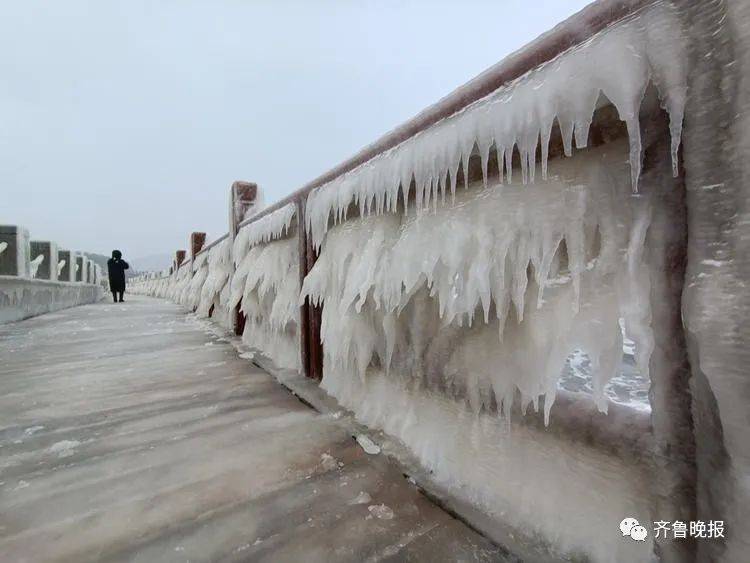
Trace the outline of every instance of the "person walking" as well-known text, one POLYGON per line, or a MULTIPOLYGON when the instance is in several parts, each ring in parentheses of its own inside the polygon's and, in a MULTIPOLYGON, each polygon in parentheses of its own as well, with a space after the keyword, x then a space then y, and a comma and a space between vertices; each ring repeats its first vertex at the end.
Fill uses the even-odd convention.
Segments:
POLYGON ((126 284, 125 279, 125 270, 129 268, 129 264, 122 259, 122 253, 118 250, 112 250, 112 256, 107 263, 110 289, 115 303, 118 302, 118 293, 119 295, 119 302, 124 302, 123 295, 125 291, 126 284))

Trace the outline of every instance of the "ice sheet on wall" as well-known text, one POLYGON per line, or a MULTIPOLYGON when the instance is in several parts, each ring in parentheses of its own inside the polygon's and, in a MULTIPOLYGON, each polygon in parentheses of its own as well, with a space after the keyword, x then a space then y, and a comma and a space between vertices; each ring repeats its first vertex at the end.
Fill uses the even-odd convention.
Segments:
POLYGON ((623 355, 623 327, 633 340, 636 365, 646 376, 654 338, 650 330, 649 275, 643 260, 644 237, 650 221, 649 198, 630 193, 627 164, 618 156, 627 150, 623 143, 550 164, 548 179, 534 184, 491 185, 460 193, 455 203, 409 216, 391 214, 353 219, 335 227, 326 235, 318 261, 304 282, 301 299, 309 296, 313 303, 324 302, 321 337, 324 345, 324 378, 365 376, 371 366, 465 400, 477 412, 494 406, 507 416, 518 393, 524 409, 543 398, 547 419, 568 357, 575 350, 584 350, 591 363, 594 399, 601 411, 607 411, 606 383, 616 374, 623 355))

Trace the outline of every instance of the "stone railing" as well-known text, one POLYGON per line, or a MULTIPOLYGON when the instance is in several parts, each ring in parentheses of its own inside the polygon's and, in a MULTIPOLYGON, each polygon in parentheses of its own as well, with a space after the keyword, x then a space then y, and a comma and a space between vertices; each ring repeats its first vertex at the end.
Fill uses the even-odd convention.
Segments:
POLYGON ((83 254, 58 248, 54 242, 30 240, 28 231, 22 227, 11 225, 0 225, 0 323, 19 320, 78 305, 95 302, 101 299, 106 281, 99 266, 83 254))
POLYGON ((132 290, 170 299, 231 329, 276 365, 322 381, 320 386, 365 423, 394 435, 410 448, 437 483, 493 518, 484 531, 504 544, 536 561, 562 556, 600 561, 743 561, 750 535, 750 439, 746 434, 750 338, 750 294, 746 288, 750 223, 746 217, 750 90, 738 87, 750 74, 750 39, 736 30, 750 26, 750 14, 739 1, 601 1, 589 7, 294 194, 254 214, 255 185, 239 181, 232 186, 229 232, 205 247, 205 234, 192 234, 190 256, 178 251, 171 271, 131 281, 132 290), (723 522, 727 537, 656 537, 656 523, 723 522), (621 520, 637 518, 648 533, 640 542, 619 532, 621 520))

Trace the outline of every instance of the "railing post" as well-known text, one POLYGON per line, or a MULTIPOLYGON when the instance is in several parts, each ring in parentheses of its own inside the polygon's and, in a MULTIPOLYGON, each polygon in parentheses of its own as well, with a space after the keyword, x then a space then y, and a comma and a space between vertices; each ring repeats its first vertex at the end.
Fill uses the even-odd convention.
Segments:
POLYGON ((239 224, 245 218, 247 211, 256 204, 258 193, 258 187, 256 183, 240 181, 235 181, 231 186, 230 199, 229 237, 232 242, 237 234, 239 224))
POLYGON ((181 266, 185 259, 186 255, 186 251, 184 250, 177 250, 175 254, 175 265, 177 270, 181 266))
POLYGON ((0 275, 6 275, 24 277, 29 276, 29 233, 25 228, 14 225, 0 225, 0 247, 2 247, 2 251, 0 251, 0 275))
MULTIPOLYGON (((236 181, 231 185, 230 192, 229 241, 230 247, 233 247, 235 238, 239 229, 239 225, 245 217, 249 209, 256 205, 258 196, 258 187, 256 183, 240 181, 236 181)), ((241 299, 235 308, 232 321, 234 333, 241 336, 244 330, 245 318, 241 311, 241 299)), ((232 274, 234 273, 235 265, 233 258, 232 263, 232 274)))
POLYGON ((206 237, 206 232, 192 232, 190 236, 190 258, 192 262, 195 258, 195 257, 200 251, 203 247, 205 243, 206 237))
POLYGON ((57 249, 55 243, 48 241, 30 241, 30 255, 30 264, 33 264, 31 273, 33 278, 54 281, 57 279, 57 249), (41 258, 41 262, 35 262, 41 258))
POLYGON ((59 268, 58 279, 59 281, 68 282, 73 281, 70 273, 75 270, 71 265, 71 252, 68 250, 58 250, 58 259, 55 265, 56 272, 60 263, 64 261, 63 265, 59 268))
MULTIPOLYGON (((322 310, 320 306, 313 306, 307 297, 300 309, 300 324, 299 328, 301 361, 303 372, 306 376, 318 380, 322 380, 322 368, 323 352, 320 337, 321 316, 322 310)), ((296 200, 297 212, 297 223, 299 258, 299 276, 301 288, 306 276, 311 270, 315 263, 317 256, 312 244, 312 239, 307 234, 305 216, 306 196, 301 196, 296 200)))
POLYGON ((75 271, 75 275, 74 282, 83 282, 84 280, 85 257, 76 253, 75 260, 75 265, 74 267, 75 271))

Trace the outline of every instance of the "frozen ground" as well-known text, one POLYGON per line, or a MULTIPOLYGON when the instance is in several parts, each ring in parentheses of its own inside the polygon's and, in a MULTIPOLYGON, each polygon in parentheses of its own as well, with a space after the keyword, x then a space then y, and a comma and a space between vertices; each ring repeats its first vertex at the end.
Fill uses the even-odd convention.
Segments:
POLYGON ((160 300, 130 296, 125 304, 93 304, 0 327, 0 561, 14 562, 111 560, 146 561, 505 561, 500 550, 427 500, 403 476, 398 467, 382 454, 367 455, 336 417, 320 415, 302 404, 266 374, 175 306, 160 300))

